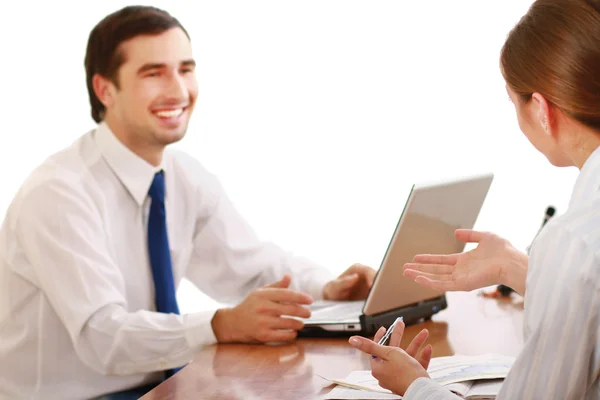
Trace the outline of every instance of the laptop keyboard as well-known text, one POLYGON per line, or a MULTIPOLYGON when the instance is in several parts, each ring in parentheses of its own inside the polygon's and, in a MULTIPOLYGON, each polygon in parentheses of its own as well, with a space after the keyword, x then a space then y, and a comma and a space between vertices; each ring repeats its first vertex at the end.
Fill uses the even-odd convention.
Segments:
POLYGON ((364 304, 364 300, 358 301, 342 301, 338 302, 332 301, 318 301, 312 304, 310 307, 312 314, 308 321, 315 321, 334 322, 339 321, 354 320, 358 321, 359 317, 362 313, 362 308, 364 304))

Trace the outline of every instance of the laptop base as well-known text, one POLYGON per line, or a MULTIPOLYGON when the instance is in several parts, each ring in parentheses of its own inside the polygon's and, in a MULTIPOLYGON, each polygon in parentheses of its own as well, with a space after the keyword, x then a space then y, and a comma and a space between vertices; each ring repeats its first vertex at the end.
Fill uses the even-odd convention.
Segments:
POLYGON ((360 315, 360 328, 352 324, 342 323, 345 327, 340 329, 335 329, 329 330, 319 326, 305 326, 298 334, 298 338, 324 338, 349 337, 354 335, 369 336, 373 336, 381 326, 388 327, 401 315, 406 326, 412 325, 429 319, 438 312, 447 308, 447 304, 446 295, 442 296, 375 315, 370 316, 364 315, 360 315))
POLYGON ((323 328, 319 326, 307 326, 298 332, 297 338, 347 338, 354 335, 362 335, 361 331, 339 330, 328 330, 323 328))
POLYGON ((446 295, 441 296, 397 309, 371 316, 363 315, 360 316, 361 329, 361 334, 365 336, 373 336, 381 326, 388 327, 401 315, 406 326, 410 326, 429 319, 438 312, 447 308, 447 304, 446 295))

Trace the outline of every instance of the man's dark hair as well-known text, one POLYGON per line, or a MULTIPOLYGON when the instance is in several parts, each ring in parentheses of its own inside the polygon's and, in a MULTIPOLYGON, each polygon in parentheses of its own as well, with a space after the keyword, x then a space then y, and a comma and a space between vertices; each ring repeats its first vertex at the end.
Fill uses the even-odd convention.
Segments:
POLYGON ((125 61, 124 56, 119 48, 120 44, 139 35, 157 35, 173 28, 181 28, 189 39, 189 35, 178 20, 165 11, 152 6, 127 6, 107 16, 97 24, 91 32, 88 41, 85 59, 86 78, 92 117, 98 124, 104 118, 105 108, 96 95, 93 88, 92 79, 96 73, 110 80, 119 88, 117 72, 119 68, 125 61))

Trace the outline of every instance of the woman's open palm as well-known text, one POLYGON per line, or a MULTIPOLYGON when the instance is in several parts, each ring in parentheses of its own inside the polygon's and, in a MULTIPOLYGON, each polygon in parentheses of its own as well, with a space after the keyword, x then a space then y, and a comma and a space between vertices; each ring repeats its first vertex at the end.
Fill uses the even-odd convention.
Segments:
POLYGON ((467 252, 445 255, 435 255, 423 254, 415 256, 412 263, 404 264, 404 275, 410 277, 420 284, 440 291, 468 291, 501 283, 504 266, 509 262, 511 252, 516 250, 508 241, 492 233, 460 229, 455 232, 456 239, 466 243, 478 243, 477 247, 467 252))

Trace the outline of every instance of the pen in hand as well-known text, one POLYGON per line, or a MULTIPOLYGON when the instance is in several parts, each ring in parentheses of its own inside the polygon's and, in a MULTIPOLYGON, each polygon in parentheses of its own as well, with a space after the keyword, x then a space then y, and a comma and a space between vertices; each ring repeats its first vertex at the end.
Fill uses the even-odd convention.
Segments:
MULTIPOLYGON (((402 317, 398 317, 386 331, 384 335, 378 342, 379 345, 387 346, 391 337, 391 335, 395 327, 398 322, 403 321, 403 317, 401 316, 402 317)), ((377 356, 372 355, 373 360, 377 356)))

